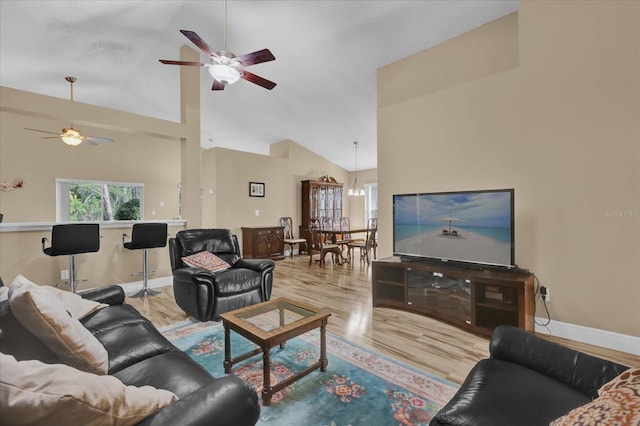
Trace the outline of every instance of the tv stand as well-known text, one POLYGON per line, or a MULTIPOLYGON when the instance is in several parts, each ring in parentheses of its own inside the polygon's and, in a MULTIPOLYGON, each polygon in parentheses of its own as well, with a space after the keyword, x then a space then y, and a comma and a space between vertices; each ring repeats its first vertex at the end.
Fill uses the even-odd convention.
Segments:
POLYGON ((399 257, 390 257, 373 261, 372 280, 373 306, 402 309, 440 319, 477 333, 490 335, 495 327, 502 324, 510 324, 529 331, 534 331, 534 275, 518 268, 508 269, 484 268, 480 265, 471 265, 451 262, 424 262, 413 259, 409 261, 399 257))

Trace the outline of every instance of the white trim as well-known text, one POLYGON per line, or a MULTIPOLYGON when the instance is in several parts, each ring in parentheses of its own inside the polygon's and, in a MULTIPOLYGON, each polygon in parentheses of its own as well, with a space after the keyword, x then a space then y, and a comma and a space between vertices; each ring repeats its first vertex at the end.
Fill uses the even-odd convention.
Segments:
POLYGON ((100 228, 130 228, 133 224, 140 223, 167 223, 169 227, 186 225, 186 220, 180 219, 172 220, 131 220, 109 221, 87 222, 16 222, 0 223, 0 232, 13 232, 32 231, 51 230, 54 225, 63 224, 94 223, 100 224, 100 228))
POLYGON ((547 319, 545 318, 536 317, 535 332, 567 339, 588 344, 611 349, 636 355, 640 355, 640 337, 633 336, 574 324, 557 321, 552 321, 546 326, 537 325, 546 323, 547 319))
POLYGON ((143 183, 133 182, 113 181, 109 181, 86 179, 62 178, 55 178, 55 183, 82 183, 105 184, 111 185, 134 186, 140 186, 144 187, 146 185, 143 183))

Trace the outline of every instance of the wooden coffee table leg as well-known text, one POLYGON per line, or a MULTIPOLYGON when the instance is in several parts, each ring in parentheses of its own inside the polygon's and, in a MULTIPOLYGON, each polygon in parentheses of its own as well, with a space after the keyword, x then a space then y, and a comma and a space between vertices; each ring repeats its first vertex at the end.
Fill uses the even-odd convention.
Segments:
POLYGON ((226 323, 223 322, 224 324, 225 352, 224 369, 227 374, 231 372, 232 365, 231 353, 230 334, 230 330, 226 323))
MULTIPOLYGON (((279 314, 280 327, 283 327, 285 324, 285 311, 282 307, 281 309, 280 307, 279 314)), ((285 348, 285 341, 284 341, 280 344, 280 348, 283 349, 285 348)))
POLYGON ((266 346, 262 348, 263 352, 263 383, 262 396, 263 404, 266 406, 270 405, 271 402, 272 392, 270 381, 270 349, 266 346))
POLYGON ((322 372, 326 371, 328 365, 328 361, 326 353, 326 330, 327 320, 322 321, 320 333, 321 334, 320 351, 320 368, 322 372))

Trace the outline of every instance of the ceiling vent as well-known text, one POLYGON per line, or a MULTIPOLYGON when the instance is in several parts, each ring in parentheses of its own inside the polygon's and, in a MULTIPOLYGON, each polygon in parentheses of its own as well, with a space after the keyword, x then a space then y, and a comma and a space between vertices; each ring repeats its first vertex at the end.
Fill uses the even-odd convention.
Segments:
POLYGON ((98 46, 98 48, 120 52, 126 53, 129 49, 129 45, 128 44, 111 41, 99 41, 98 46))

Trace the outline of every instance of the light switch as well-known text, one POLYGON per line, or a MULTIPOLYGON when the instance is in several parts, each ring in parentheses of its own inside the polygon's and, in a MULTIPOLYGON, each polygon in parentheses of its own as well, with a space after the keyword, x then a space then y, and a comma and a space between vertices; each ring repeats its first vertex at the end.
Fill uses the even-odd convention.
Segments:
POLYGON ((160 206, 163 207, 164 207, 165 204, 164 201, 160 201, 160 206))
POLYGON ((260 210, 256 209, 255 212, 255 216, 259 216, 260 214, 260 210))

